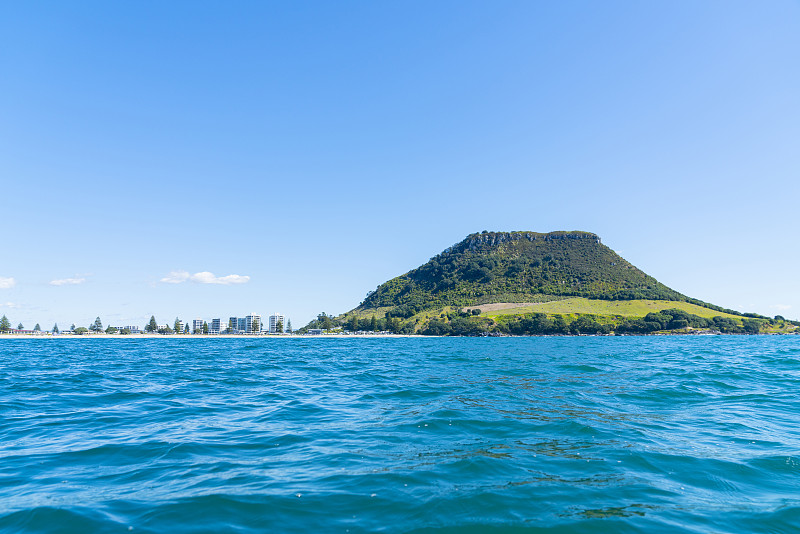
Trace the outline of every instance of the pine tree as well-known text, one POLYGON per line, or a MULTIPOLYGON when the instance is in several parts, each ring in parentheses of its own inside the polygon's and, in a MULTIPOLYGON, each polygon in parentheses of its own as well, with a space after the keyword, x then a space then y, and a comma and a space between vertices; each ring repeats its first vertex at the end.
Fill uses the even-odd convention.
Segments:
POLYGON ((373 331, 373 332, 378 330, 377 320, 375 315, 373 315, 370 322, 370 330, 373 331))
POLYGON ((53 329, 52 328, 52 333, 56 334, 60 333, 57 323, 55 323, 53 329))
POLYGON ((190 328, 188 323, 187 322, 184 326, 184 334, 189 334, 190 332, 190 328))
POLYGON ((97 317, 93 324, 89 327, 90 330, 97 333, 98 332, 102 332, 103 328, 102 323, 99 317, 97 317))
POLYGON ((23 330, 24 328, 23 324, 21 323, 19 323, 17 327, 18 330, 23 330))
POLYGON ((4 314, 0 320, 0 332, 8 332, 11 328, 11 324, 7 317, 4 314))
POLYGON ((209 333, 209 329, 208 324, 205 320, 203 323, 202 332, 203 334, 207 334, 209 333))
POLYGON ((74 324, 72 324, 70 328, 71 331, 75 331, 76 329, 76 325, 74 324))
POLYGON ((147 326, 145 326, 145 331, 148 332, 152 332, 150 333, 156 332, 158 327, 155 319, 152 315, 147 326))
POLYGON ((173 328, 176 334, 181 332, 181 323, 179 318, 177 317, 176 316, 173 328))
POLYGON ((276 325, 276 333, 283 333, 283 322, 279 320, 276 325))
POLYGON ((291 334, 293 332, 291 320, 287 318, 287 322, 286 331, 291 334))
POLYGON ((348 327, 351 332, 355 332, 358 331, 358 319, 357 315, 353 314, 349 319, 349 322, 348 327))
POLYGON ((36 332, 40 332, 41 330, 41 328, 39 324, 37 323, 34 328, 35 333, 36 332))

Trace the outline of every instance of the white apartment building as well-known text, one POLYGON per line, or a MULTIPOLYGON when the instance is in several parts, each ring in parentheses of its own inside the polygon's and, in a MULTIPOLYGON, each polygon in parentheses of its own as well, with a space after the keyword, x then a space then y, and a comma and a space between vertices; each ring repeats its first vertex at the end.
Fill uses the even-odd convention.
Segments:
POLYGON ((279 322, 282 326, 282 330, 285 331, 286 327, 286 323, 284 315, 277 313, 269 316, 269 333, 278 333, 278 327, 279 322))
POLYGON ((192 322, 192 333, 198 332, 198 331, 202 333, 203 326, 203 322, 205 322, 201 319, 194 319, 192 322))
POLYGON ((261 315, 251 314, 245 317, 245 327, 244 331, 249 334, 260 333, 262 326, 261 315))

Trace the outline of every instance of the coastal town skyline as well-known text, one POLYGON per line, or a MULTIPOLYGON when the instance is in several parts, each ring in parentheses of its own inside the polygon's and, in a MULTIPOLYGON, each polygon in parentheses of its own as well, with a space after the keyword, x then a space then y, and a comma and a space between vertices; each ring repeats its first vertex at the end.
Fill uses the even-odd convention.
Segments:
POLYGON ((50 328, 42 327, 39 322, 26 328, 23 323, 14 324, 5 314, 0 319, 0 333, 9 334, 79 334, 90 333, 121 334, 125 335, 146 333, 155 334, 177 334, 234 335, 243 334, 250 335, 266 333, 271 334, 293 333, 291 319, 280 313, 275 312, 262 321, 262 315, 253 313, 243 316, 218 317, 210 319, 196 318, 185 321, 178 317, 171 323, 159 323, 153 314, 144 326, 136 324, 104 325, 100 316, 87 325, 72 323, 68 326, 55 324, 50 328))

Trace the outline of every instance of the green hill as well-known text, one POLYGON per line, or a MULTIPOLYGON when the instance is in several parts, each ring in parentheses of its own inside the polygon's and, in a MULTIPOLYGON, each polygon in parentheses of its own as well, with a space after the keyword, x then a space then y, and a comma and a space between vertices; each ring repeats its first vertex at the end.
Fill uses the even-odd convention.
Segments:
POLYGON ((381 285, 362 302, 356 310, 392 308, 395 316, 408 317, 424 310, 449 306, 467 306, 491 302, 530 302, 564 296, 608 300, 646 299, 680 301, 693 301, 647 275, 601 243, 597 235, 585 231, 545 233, 523 232, 487 232, 469 235, 466 239, 439 254, 423 265, 381 285))
POLYGON ((321 316, 305 328, 330 328, 339 325, 348 330, 387 330, 405 333, 448 334, 511 333, 583 333, 606 332, 647 333, 664 330, 708 329, 726 332, 754 332, 767 330, 767 318, 726 309, 691 298, 662 284, 627 261, 602 243, 597 235, 583 231, 533 232, 484 232, 470 235, 417 268, 380 285, 357 308, 338 317, 321 316))

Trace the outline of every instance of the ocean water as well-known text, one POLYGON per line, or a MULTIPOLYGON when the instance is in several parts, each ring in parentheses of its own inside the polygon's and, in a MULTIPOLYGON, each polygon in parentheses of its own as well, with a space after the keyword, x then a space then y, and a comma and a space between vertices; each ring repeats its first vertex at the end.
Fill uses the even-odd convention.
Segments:
POLYGON ((0 532, 112 533, 291 532, 490 532, 643 532, 800 532, 800 337, 754 336, 690 337, 426 338, 384 339, 122 339, 0 340, 0 532))

